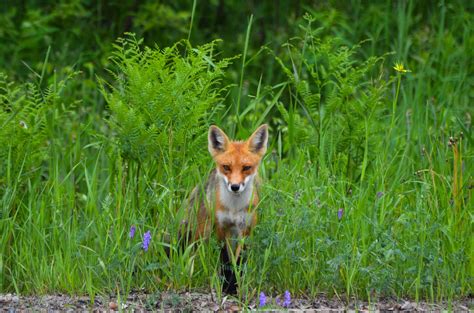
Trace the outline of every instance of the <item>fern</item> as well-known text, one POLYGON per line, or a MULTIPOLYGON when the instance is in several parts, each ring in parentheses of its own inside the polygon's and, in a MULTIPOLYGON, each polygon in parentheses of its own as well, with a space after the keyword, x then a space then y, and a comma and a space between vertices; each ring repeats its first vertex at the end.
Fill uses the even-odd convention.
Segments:
MULTIPOLYGON (((384 106, 383 98, 387 91, 388 82, 381 79, 372 79, 371 75, 377 64, 383 63, 383 57, 371 57, 364 62, 357 61, 355 54, 360 46, 349 48, 340 44, 336 39, 321 39, 316 37, 317 32, 313 31, 310 26, 304 28, 306 36, 294 40, 286 45, 290 52, 289 60, 276 58, 285 73, 292 88, 295 102, 300 106, 302 114, 294 114, 292 118, 295 128, 294 132, 298 138, 297 142, 286 142, 286 146, 290 149, 309 146, 314 158, 323 156, 323 160, 317 159, 321 163, 344 164, 344 168, 334 169, 345 174, 350 178, 356 178, 364 155, 366 131, 365 126, 370 124, 370 128, 367 132, 371 137, 370 143, 381 142, 375 137, 380 128, 384 106), (306 116, 306 122, 301 120, 301 116, 306 116)), ((278 108, 284 120, 289 123, 289 113, 280 104, 278 108)), ((311 21, 311 16, 306 18, 311 21)))
POLYGON ((41 103, 37 96, 37 92, 32 85, 25 86, 25 89, 7 82, 4 75, 0 76, 1 92, 2 97, 0 115, 0 143, 3 147, 0 151, 0 156, 1 164, 0 169, 1 185, 7 184, 8 185, 14 180, 19 179, 18 175, 22 173, 28 173, 34 170, 40 163, 43 158, 43 152, 42 145, 45 142, 44 123, 41 112, 41 103))
POLYGON ((225 88, 220 86, 224 71, 232 59, 215 60, 213 57, 216 41, 196 48, 184 41, 163 49, 158 48, 142 47, 142 40, 137 40, 133 34, 127 34, 127 36, 118 40, 112 58, 116 67, 111 73, 114 80, 110 85, 100 78, 102 92, 109 106, 111 116, 109 122, 116 134, 117 144, 123 156, 126 160, 138 163, 159 164, 165 163, 175 169, 182 168, 185 162, 193 162, 205 153, 205 133, 213 115, 222 105, 222 95, 225 88))

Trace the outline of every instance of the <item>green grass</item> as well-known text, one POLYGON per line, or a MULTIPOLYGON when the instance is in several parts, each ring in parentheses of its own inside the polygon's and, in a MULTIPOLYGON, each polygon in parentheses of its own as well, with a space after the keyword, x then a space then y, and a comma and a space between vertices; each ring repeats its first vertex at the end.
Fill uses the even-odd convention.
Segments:
MULTIPOLYGON (((220 290, 219 247, 216 238, 196 243, 181 252, 176 243, 186 200, 195 184, 203 184, 213 165, 207 152, 206 127, 214 122, 238 138, 246 138, 262 121, 270 124, 270 147, 260 169, 263 182, 258 226, 247 240, 247 264, 236 268, 239 284, 239 299, 247 304, 261 292, 278 295, 289 289, 292 295, 309 296, 325 293, 343 298, 375 299, 387 296, 444 301, 472 295, 474 267, 473 212, 473 139, 472 126, 473 18, 467 7, 440 2, 438 11, 428 11, 412 2, 370 4, 368 8, 354 0, 350 10, 333 4, 304 8, 313 15, 290 17, 283 32, 267 30, 274 39, 262 49, 254 40, 263 22, 281 25, 276 15, 265 18, 266 6, 257 7, 251 16, 236 10, 242 21, 227 21, 224 30, 240 24, 240 39, 205 45, 201 40, 208 28, 199 21, 203 10, 198 1, 188 8, 191 21, 173 42, 187 35, 193 45, 185 40, 166 50, 125 38, 131 50, 112 48, 111 37, 97 55, 104 62, 99 65, 88 60, 74 62, 75 51, 44 50, 24 75, 13 65, 1 65, 10 78, 0 76, 0 292, 35 294, 62 292, 73 294, 124 294, 141 287, 151 292, 188 289, 220 290), (142 237, 147 230, 153 235, 149 251, 142 250, 142 237), (412 72, 399 74, 392 68, 399 61, 412 72), (241 61, 224 58, 242 52, 241 61), (136 226, 135 238, 129 238, 130 226, 136 226), (53 67, 69 59, 69 66, 53 67)), ((12 57, 21 58, 30 55, 20 49, 12 57)))

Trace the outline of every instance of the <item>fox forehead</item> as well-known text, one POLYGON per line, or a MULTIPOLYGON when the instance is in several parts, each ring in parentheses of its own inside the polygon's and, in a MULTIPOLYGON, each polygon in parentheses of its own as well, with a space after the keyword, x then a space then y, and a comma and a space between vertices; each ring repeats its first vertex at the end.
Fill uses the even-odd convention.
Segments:
POLYGON ((235 165, 244 164, 249 164, 253 165, 258 164, 261 158, 260 156, 250 151, 246 142, 234 141, 236 142, 230 142, 226 150, 222 153, 216 156, 215 157, 215 161, 219 164, 235 165))

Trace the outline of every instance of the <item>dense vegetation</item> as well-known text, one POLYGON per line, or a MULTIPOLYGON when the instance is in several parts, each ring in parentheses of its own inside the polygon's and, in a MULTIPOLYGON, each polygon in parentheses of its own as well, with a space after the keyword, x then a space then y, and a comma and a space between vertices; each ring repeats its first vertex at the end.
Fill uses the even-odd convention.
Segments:
POLYGON ((270 148, 261 168, 263 201, 259 209, 260 222, 247 243, 247 264, 237 268, 242 302, 254 299, 261 292, 277 294, 287 290, 296 295, 334 294, 373 300, 380 296, 410 297, 438 301, 472 295, 474 267, 473 210, 473 143, 474 37, 472 5, 465 1, 325 2, 316 5, 309 1, 220 1, 120 2, 74 0, 45 5, 38 1, 6 2, 0 15, 0 163, 0 291, 23 293, 124 293, 141 288, 154 293, 164 289, 220 288, 216 239, 198 243, 181 252, 175 245, 186 199, 195 184, 203 183, 213 165, 207 151, 207 126, 217 123, 233 138, 246 138, 261 122, 270 124, 270 148), (141 243, 146 232, 152 235, 146 252, 141 243))

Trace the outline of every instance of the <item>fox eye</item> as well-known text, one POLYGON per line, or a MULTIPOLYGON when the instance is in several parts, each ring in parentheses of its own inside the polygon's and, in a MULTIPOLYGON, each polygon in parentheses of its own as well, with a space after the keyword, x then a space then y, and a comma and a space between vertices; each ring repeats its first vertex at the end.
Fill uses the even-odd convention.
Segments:
POLYGON ((230 166, 228 165, 223 165, 223 168, 225 172, 229 172, 230 170, 230 166))
POLYGON ((251 166, 243 166, 242 170, 244 171, 248 171, 253 167, 251 166))

